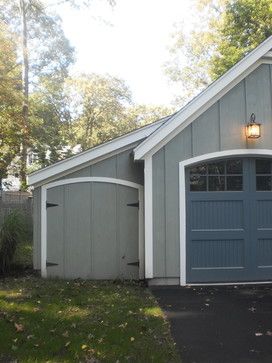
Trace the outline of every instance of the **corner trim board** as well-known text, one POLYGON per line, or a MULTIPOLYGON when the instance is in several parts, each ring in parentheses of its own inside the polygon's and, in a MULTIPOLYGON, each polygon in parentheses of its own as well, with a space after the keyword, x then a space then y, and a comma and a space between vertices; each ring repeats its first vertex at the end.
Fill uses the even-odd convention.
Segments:
POLYGON ((144 190, 145 210, 145 217, 144 215, 145 223, 145 278, 153 278, 153 185, 152 160, 152 156, 145 159, 144 176, 144 180, 145 186, 144 190))
POLYGON ((138 226, 139 230, 139 263, 140 261, 139 270, 139 278, 142 279, 144 278, 144 244, 143 221, 144 216, 143 193, 143 186, 139 184, 125 180, 105 177, 82 177, 78 178, 73 178, 60 180, 41 186, 41 276, 45 279, 47 276, 47 268, 46 264, 47 256, 47 213, 46 206, 47 194, 47 190, 55 187, 60 186, 71 184, 80 183, 88 183, 92 182, 107 183, 126 186, 133 188, 138 190, 139 204, 139 222, 138 226))
MULTIPOLYGON (((244 156, 244 157, 248 156, 255 157, 259 156, 268 157, 272 157, 272 150, 268 149, 235 149, 231 150, 226 150, 217 152, 209 153, 194 157, 180 162, 179 165, 179 201, 180 223, 180 286, 193 285, 195 284, 187 284, 186 273, 186 211, 186 182, 185 177, 186 167, 187 167, 200 162, 229 157, 244 156)), ((233 283, 238 285, 238 282, 233 283)), ((212 285, 211 283, 206 285, 212 285)))

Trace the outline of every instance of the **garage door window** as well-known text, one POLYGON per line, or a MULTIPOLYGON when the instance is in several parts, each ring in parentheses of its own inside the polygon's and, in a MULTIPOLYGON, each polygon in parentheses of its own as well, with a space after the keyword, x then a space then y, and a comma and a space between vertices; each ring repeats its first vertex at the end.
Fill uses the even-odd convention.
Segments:
POLYGON ((190 168, 190 191, 194 192, 201 191, 239 191, 243 190, 243 163, 241 159, 230 159, 232 160, 227 160, 209 163, 199 164, 190 168))
POLYGON ((272 189, 272 182, 271 161, 268 159, 257 159, 255 163, 256 163, 256 187, 257 191, 271 191, 272 189))

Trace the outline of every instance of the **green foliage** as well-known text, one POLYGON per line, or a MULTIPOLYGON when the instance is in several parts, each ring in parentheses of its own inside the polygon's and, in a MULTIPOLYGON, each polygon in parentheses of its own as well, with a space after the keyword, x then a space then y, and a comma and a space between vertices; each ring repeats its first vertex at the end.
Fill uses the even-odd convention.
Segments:
POLYGON ((0 326, 0 356, 3 361, 18 361, 22 363, 34 362, 38 363, 51 362, 65 363, 82 362, 95 362, 176 363, 180 361, 171 336, 168 322, 164 318, 162 312, 154 298, 147 289, 135 283, 107 282, 50 280, 27 277, 25 278, 0 280, 0 309, 1 313, 0 326))
MULTIPOLYGON (((10 122, 6 122, 6 114, 0 111, 0 122, 1 130, 9 142, 5 141, 5 163, 0 159, 2 175, 6 175, 8 166, 15 155, 21 154, 20 160, 21 168, 22 188, 24 188, 24 178, 26 158, 26 149, 34 146, 41 158, 40 163, 42 167, 46 165, 43 158, 44 152, 49 151, 52 155, 52 161, 56 161, 59 157, 54 155, 55 150, 60 149, 66 142, 62 134, 63 110, 63 84, 68 75, 69 66, 74 60, 74 52, 63 32, 61 19, 47 7, 45 2, 38 0, 23 0, 14 2, 13 0, 0 0, 0 24, 8 24, 3 30, 5 38, 10 33, 14 34, 13 41, 13 57, 10 57, 9 69, 20 70, 17 80, 17 85, 14 81, 14 75, 8 73, 7 66, 3 71, 3 77, 7 78, 11 84, 16 85, 18 97, 14 97, 14 92, 6 98, 6 109, 17 115, 17 118, 12 117, 10 122), (26 27, 22 29, 22 8, 26 21, 26 27), (22 46, 22 39, 26 40, 26 48, 24 53, 22 46), (22 107, 24 99, 25 108, 22 107), (25 58, 27 53, 27 63, 25 58), (27 108, 27 112, 22 110, 27 108)), ((0 54, 6 55, 4 42, 0 42, 0 54)), ((0 99, 7 91, 5 84, 0 90, 0 99)), ((1 55, 0 57, 0 71, 1 69, 1 55)))
POLYGON ((228 70, 232 66, 272 34, 272 4, 271 0, 237 0, 228 2, 222 16, 222 20, 218 29, 219 41, 215 47, 215 51, 210 62, 211 63, 209 72, 212 79, 216 79, 228 70))
POLYGON ((19 151, 22 125, 21 112, 21 107, 22 101, 20 89, 21 81, 20 82, 21 72, 21 67, 16 62, 17 57, 16 50, 16 38, 14 34, 8 30, 6 24, 0 21, 0 188, 1 186, 1 180, 6 176, 8 167, 13 159, 19 151))
POLYGON ((272 34, 272 5, 271 0, 198 0, 196 3, 197 22, 189 35, 184 31, 182 26, 176 30, 173 36, 173 41, 170 51, 170 59, 165 68, 166 73, 171 80, 181 86, 180 91, 184 94, 182 98, 177 99, 177 103, 182 104, 224 73, 236 63, 264 40, 272 34))
POLYGON ((104 142, 158 119, 171 113, 172 110, 165 107, 156 106, 138 105, 133 105, 131 94, 129 89, 124 81, 115 77, 108 75, 84 74, 77 78, 70 79, 66 85, 67 102, 71 109, 70 135, 73 135, 69 142, 81 144, 83 150, 104 142))
POLYGON ((23 240, 26 232, 25 222, 21 214, 17 211, 11 211, 5 218, 0 230, 0 269, 1 273, 5 273, 9 270, 13 260, 14 254, 15 254, 17 245, 23 240))

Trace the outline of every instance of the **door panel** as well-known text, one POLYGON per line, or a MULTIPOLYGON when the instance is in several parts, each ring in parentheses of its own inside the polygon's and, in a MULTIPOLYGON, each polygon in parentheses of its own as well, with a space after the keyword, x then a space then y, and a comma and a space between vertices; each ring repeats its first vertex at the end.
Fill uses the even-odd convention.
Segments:
POLYGON ((135 265, 128 265, 128 263, 134 263, 138 261, 138 208, 126 206, 128 204, 138 202, 138 190, 128 187, 114 184, 99 182, 77 183, 53 188, 48 190, 47 200, 60 206, 47 209, 47 250, 49 260, 58 264, 47 268, 48 276, 56 276, 68 278, 120 279, 139 279, 139 267, 135 265))
POLYGON ((47 208, 47 263, 53 264, 47 267, 47 273, 48 277, 62 276, 64 272, 64 244, 63 232, 64 220, 63 215, 64 195, 64 191, 62 187, 56 187, 47 191, 47 202, 58 205, 53 207, 47 208))
POLYGON ((238 172, 240 162, 227 159, 192 167, 186 171, 187 196, 186 200, 187 216, 187 282, 227 282, 268 280, 272 278, 272 164, 269 168, 266 162, 257 164, 258 174, 256 178, 256 162, 254 158, 241 158, 243 175, 239 171, 239 180, 232 177, 238 172), (212 175, 217 181, 210 185, 209 170, 218 176, 212 175), (228 185, 228 177, 233 181, 228 185), (228 190, 229 186, 233 188, 237 190, 228 190), (261 180, 260 175, 266 177, 261 180), (257 192, 256 188, 263 189, 257 192), (270 189, 264 192, 264 188, 270 189))
POLYGON ((118 186, 119 217, 119 234, 118 238, 120 242, 119 247, 119 253, 120 275, 122 278, 135 279, 139 278, 139 267, 136 265, 131 263, 135 263, 139 262, 138 249, 138 223, 134 223, 138 218, 138 208, 134 206, 127 206, 127 204, 131 204, 138 201, 138 190, 122 186, 118 186))
POLYGON ((65 200, 64 208, 62 212, 64 215, 64 248, 65 268, 64 273, 67 278, 86 278, 90 276, 91 260, 91 239, 90 234, 91 228, 90 209, 91 187, 90 183, 84 183, 80 184, 72 184, 64 186, 65 200))

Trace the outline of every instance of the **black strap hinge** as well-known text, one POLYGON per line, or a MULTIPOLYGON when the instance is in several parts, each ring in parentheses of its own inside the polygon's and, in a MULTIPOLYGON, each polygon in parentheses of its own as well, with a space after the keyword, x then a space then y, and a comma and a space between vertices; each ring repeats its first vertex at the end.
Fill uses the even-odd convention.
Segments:
POLYGON ((57 204, 46 202, 46 208, 48 208, 58 206, 58 204, 57 204))
POLYGON ((139 261, 137 261, 135 262, 127 263, 127 265, 132 266, 138 266, 139 268, 139 261))
POLYGON ((126 204, 128 205, 126 206, 135 207, 139 209, 139 200, 138 202, 126 204))
POLYGON ((52 266, 56 266, 59 264, 55 263, 46 261, 46 266, 48 267, 52 266))

